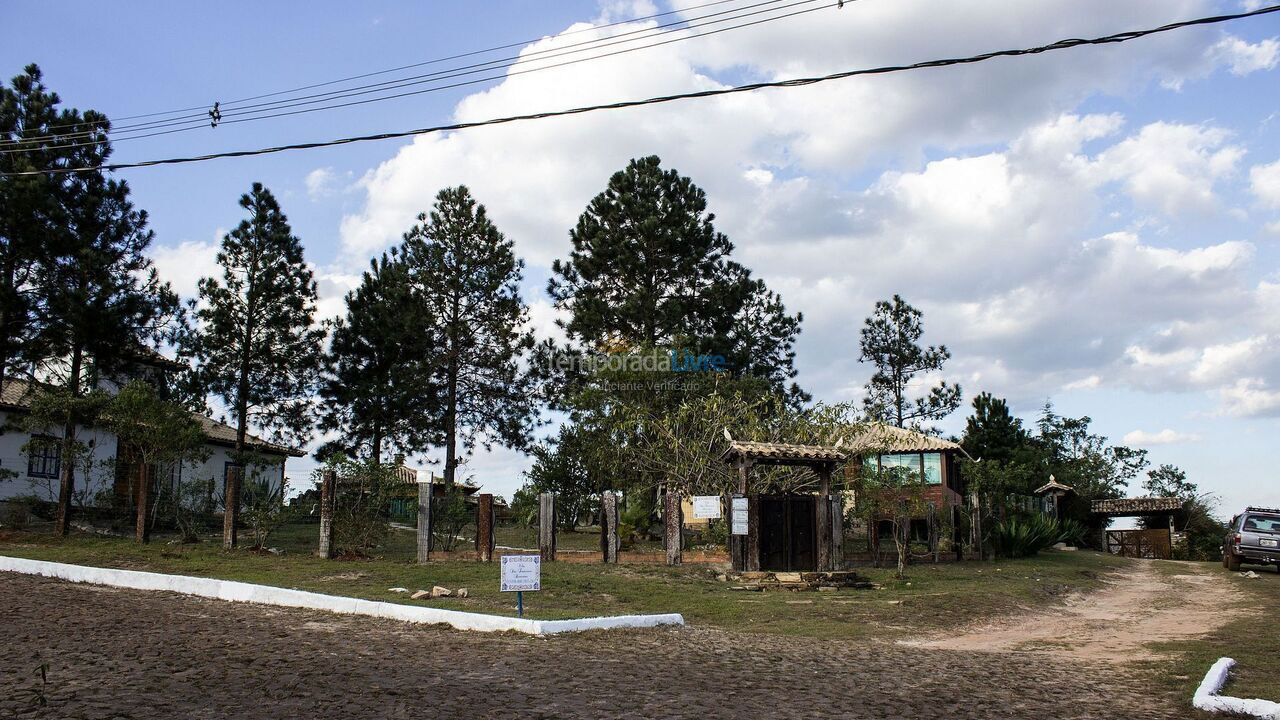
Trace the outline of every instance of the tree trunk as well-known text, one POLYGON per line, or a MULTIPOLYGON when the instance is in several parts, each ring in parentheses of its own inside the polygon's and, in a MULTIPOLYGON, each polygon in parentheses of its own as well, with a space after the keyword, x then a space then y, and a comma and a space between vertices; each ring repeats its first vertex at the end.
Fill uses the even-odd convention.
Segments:
POLYGON ((540 493, 539 498, 539 551, 543 562, 552 562, 556 560, 557 540, 556 496, 552 493, 540 493))
POLYGON ((495 546, 493 520, 493 494, 477 494, 477 532, 475 544, 479 559, 483 562, 492 562, 495 546))
POLYGON ((137 475, 136 510, 136 517, 135 538, 136 542, 145 544, 149 542, 149 520, 148 515, 149 509, 151 473, 149 464, 141 461, 137 475))
POLYGON ((663 497, 664 503, 664 544, 666 552, 666 565, 679 565, 682 561, 682 520, 681 495, 668 489, 663 497))
MULTIPOLYGON (((69 411, 64 425, 60 453, 60 482, 58 503, 55 520, 55 533, 61 536, 67 536, 69 529, 72 496, 74 492, 74 466, 75 420, 69 411)), ((80 377, 83 359, 81 350, 78 346, 72 353, 71 366, 67 384, 73 398, 78 398, 80 394, 80 377)))
MULTIPOLYGON (((456 320, 450 328, 451 344, 447 369, 446 445, 446 459, 444 471, 444 477, 446 493, 450 492, 455 487, 457 459, 456 453, 457 431, 457 421, 458 367, 457 349, 456 320)), ((457 303, 455 299, 454 308, 457 313, 457 303)))

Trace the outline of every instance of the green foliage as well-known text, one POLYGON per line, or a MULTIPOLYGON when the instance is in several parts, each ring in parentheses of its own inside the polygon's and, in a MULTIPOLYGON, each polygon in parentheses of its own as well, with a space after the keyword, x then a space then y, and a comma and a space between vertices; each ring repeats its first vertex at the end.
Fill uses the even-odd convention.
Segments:
POLYGON ((389 510, 392 496, 398 484, 394 467, 367 460, 353 460, 339 455, 331 458, 327 464, 313 473, 313 477, 318 485, 323 471, 332 469, 336 474, 333 522, 333 543, 335 551, 364 554, 385 544, 390 533, 389 510))
POLYGON ((462 538, 462 533, 465 528, 474 524, 476 517, 476 506, 466 501, 466 495, 456 486, 448 487, 444 496, 432 498, 432 520, 433 548, 447 552, 454 550, 462 538))
POLYGON ((968 454, 983 461, 1010 464, 1025 458, 1031 440, 1021 421, 1010 414, 1006 401, 983 391, 972 400, 974 412, 966 421, 966 427, 961 443, 968 454))
POLYGON ((418 331, 427 334, 434 343, 428 397, 442 409, 438 433, 445 447, 444 481, 448 487, 455 483, 460 450, 467 455, 478 443, 487 449, 494 444, 520 449, 526 448, 537 419, 533 376, 522 363, 535 344, 528 328, 528 310, 519 292, 524 264, 513 252, 513 242, 503 236, 464 185, 440 191, 430 213, 421 213, 396 254, 407 268, 418 331))
POLYGON ((524 489, 529 493, 533 506, 533 519, 537 519, 538 493, 550 492, 556 495, 558 524, 566 530, 575 530, 578 519, 598 506, 600 492, 605 489, 601 485, 607 480, 602 474, 592 472, 592 453, 598 448, 590 444, 596 440, 583 427, 565 424, 561 426, 555 439, 535 446, 531 450, 533 464, 525 473, 528 483, 524 489))
POLYGON ((323 400, 321 429, 340 432, 339 446, 346 454, 382 460, 385 450, 408 455, 440 442, 438 423, 432 423, 439 410, 438 386, 431 383, 430 368, 435 346, 430 333, 433 323, 424 320, 425 306, 414 301, 406 264, 383 257, 364 272, 360 286, 346 295, 346 317, 334 322, 324 381, 319 391, 323 400))
POLYGON ((795 376, 793 347, 803 317, 787 314, 779 296, 730 257, 734 247, 727 237, 715 230, 704 191, 675 170, 662 170, 658 156, 635 159, 610 178, 607 188, 590 202, 570 234, 572 249, 567 261, 555 260, 548 289, 558 308, 571 314, 565 331, 581 348, 595 350, 677 347, 696 353, 722 356, 736 376, 756 376, 797 402, 808 398, 792 381, 795 376))
POLYGON ((927 429, 927 423, 942 419, 959 407, 961 400, 961 386, 940 381, 923 397, 913 399, 909 395, 910 382, 919 374, 941 371, 950 354, 945 345, 922 347, 917 343, 923 334, 922 313, 896 294, 891 301, 877 301, 872 316, 867 318, 861 331, 860 362, 871 362, 877 369, 867 385, 864 405, 869 416, 902 428, 927 429))
POLYGON ((509 508, 514 524, 523 527, 529 527, 537 525, 540 511, 538 493, 531 485, 527 483, 515 491, 509 508))
POLYGON ((873 528, 879 520, 890 520, 893 530, 892 534, 897 556, 897 573, 899 578, 904 576, 910 548, 910 523, 913 518, 923 517, 928 511, 926 492, 929 486, 927 480, 918 471, 902 466, 881 467, 866 465, 859 468, 852 482, 852 490, 856 499, 855 512, 860 519, 873 528))
POLYGON ((286 487, 285 482, 274 483, 264 479, 250 479, 245 485, 242 497, 244 506, 242 517, 249 526, 253 536, 252 548, 259 549, 264 547, 270 534, 289 521, 291 510, 284 502, 286 487))
POLYGON ((992 530, 991 539, 997 555, 1009 558, 1031 557, 1059 542, 1078 544, 1088 532, 1084 525, 1074 520, 1060 521, 1040 513, 1032 513, 1023 515, 1015 515, 997 523, 992 530))
POLYGON ((163 399, 151 384, 138 380, 130 382, 106 403, 99 420, 99 426, 115 435, 122 446, 130 447, 142 464, 163 466, 174 463, 206 460, 209 454, 201 425, 185 408, 163 399))

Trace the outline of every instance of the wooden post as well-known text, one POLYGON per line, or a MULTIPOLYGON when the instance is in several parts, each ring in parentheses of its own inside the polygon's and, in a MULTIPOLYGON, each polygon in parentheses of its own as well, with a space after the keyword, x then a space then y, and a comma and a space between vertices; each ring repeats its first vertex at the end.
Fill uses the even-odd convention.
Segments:
POLYGON ((432 510, 434 479, 432 474, 428 474, 428 478, 425 482, 418 480, 417 534, 417 564, 425 564, 429 562, 432 548, 432 510))
POLYGON ((830 498, 831 527, 833 542, 831 560, 832 570, 840 570, 843 565, 843 542, 844 538, 843 515, 844 510, 841 495, 830 498))
POLYGON ((932 560, 935 564, 939 562, 939 546, 938 519, 936 504, 930 502, 927 506, 928 539, 929 545, 929 549, 932 555, 932 560))
POLYGON ((479 560, 483 562, 491 562, 493 558, 494 548, 493 505, 493 494, 478 494, 477 513, 477 533, 475 542, 479 560))
POLYGON ((961 529, 961 520, 962 514, 959 505, 951 505, 952 525, 952 541, 957 562, 963 560, 963 547, 961 529))
MULTIPOLYGON (((729 496, 725 519, 729 526, 730 536, 729 549, 732 568, 736 571, 748 570, 750 563, 748 558, 750 554, 748 536, 732 535, 732 528, 733 515, 732 506, 732 496, 729 496)), ((747 496, 751 463, 747 460, 741 459, 737 462, 738 480, 738 496, 747 496)))
POLYGON ((977 552, 979 560, 986 560, 982 524, 982 517, 980 496, 975 493, 971 498, 971 528, 973 536, 973 543, 977 552))
POLYGON ((328 559, 333 557, 333 546, 332 542, 333 530, 333 519, 336 489, 336 471, 327 470, 322 472, 321 478, 320 519, 320 532, 317 556, 328 559))
POLYGON ((602 506, 601 515, 601 540, 602 562, 607 563, 617 563, 619 558, 620 539, 618 533, 618 495, 613 492, 602 492, 601 497, 602 506))
POLYGON ((556 508, 555 495, 551 493, 540 493, 539 498, 539 551, 543 562, 555 562, 557 541, 556 534, 556 508))
POLYGON ((237 542, 237 523, 239 512, 242 467, 235 465, 228 465, 225 472, 223 545, 225 549, 235 549, 237 542))
POLYGON ((148 509, 150 477, 149 466, 145 463, 139 463, 136 494, 136 519, 135 538, 137 543, 149 543, 148 509))
POLYGON ((666 552, 666 565, 675 565, 682 563, 682 543, 683 525, 682 518, 681 497, 679 493, 668 489, 664 496, 664 544, 666 552))
POLYGON ((817 570, 822 571, 832 571, 832 547, 833 543, 830 500, 830 493, 832 468, 828 465, 822 465, 817 468, 819 480, 819 493, 815 506, 816 510, 815 527, 817 539, 817 570))
POLYGON ((760 571, 759 528, 760 499, 758 495, 747 495, 748 501, 748 534, 745 539, 745 570, 750 571, 760 571))

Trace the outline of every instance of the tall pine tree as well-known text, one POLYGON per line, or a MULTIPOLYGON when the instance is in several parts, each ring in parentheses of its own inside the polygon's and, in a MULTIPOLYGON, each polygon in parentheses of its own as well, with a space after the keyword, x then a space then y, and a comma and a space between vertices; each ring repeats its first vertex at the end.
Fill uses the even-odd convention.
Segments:
POLYGON ((941 381, 924 396, 913 398, 909 385, 917 375, 941 370, 951 355, 945 345, 922 347, 917 343, 923 334, 922 313, 896 294, 892 300, 877 302, 872 316, 866 319, 861 334, 861 361, 875 364, 876 371, 866 386, 865 408, 870 416, 902 428, 922 428, 926 423, 946 417, 961 404, 961 387, 941 381))
MULTIPOLYGON (((572 246, 568 261, 555 261, 548 289, 558 308, 571 314, 564 326, 568 336, 587 349, 675 347, 724 356, 738 374, 761 374, 781 392, 795 375, 792 348, 802 317, 787 315, 779 297, 731 258, 733 243, 715 229, 704 191, 675 170, 663 170, 658 156, 635 159, 611 177, 605 191, 594 198, 569 234, 572 246)), ((802 395, 793 384, 791 393, 802 395)))
POLYGON ((531 376, 522 365, 535 343, 527 326, 528 312, 519 292, 524 264, 513 252, 513 244, 491 222, 483 205, 478 205, 465 185, 441 190, 430 213, 420 214, 418 223, 406 234, 398 255, 408 268, 416 303, 422 308, 421 328, 435 343, 431 372, 443 407, 440 429, 445 451, 444 479, 449 488, 456 482, 460 451, 468 453, 479 443, 487 447, 498 444, 514 448, 526 448, 537 416, 531 376))
POLYGON ((984 461, 1007 463, 1014 461, 1015 457, 1024 454, 1030 443, 1030 436, 1023 427, 1021 420, 1012 416, 1004 399, 995 397, 983 391, 972 400, 973 414, 966 419, 966 427, 961 443, 968 454, 984 461))
POLYGON ((386 450, 405 455, 442 443, 438 430, 431 421, 441 406, 437 385, 432 382, 430 362, 435 346, 433 339, 434 322, 425 319, 428 307, 415 302, 405 263, 384 257, 372 261, 358 288, 346 295, 346 317, 335 322, 321 394, 323 400, 321 426, 323 430, 340 432, 339 447, 351 456, 363 456, 380 463, 386 450))
POLYGON ((222 278, 205 277, 199 282, 199 303, 195 303, 197 326, 181 340, 181 354, 196 361, 198 376, 206 389, 225 404, 232 416, 236 432, 234 456, 240 467, 228 473, 225 482, 224 548, 236 545, 241 488, 246 468, 255 463, 245 438, 251 425, 268 432, 273 440, 296 446, 305 444, 312 426, 310 415, 311 394, 318 381, 325 331, 314 323, 317 290, 312 271, 306 265, 300 240, 294 235, 275 197, 260 183, 254 183, 251 192, 242 196, 239 204, 250 215, 223 238, 217 260, 222 269, 222 278))
MULTIPOLYGON (((173 331, 180 309, 176 295, 160 280, 146 252, 153 239, 145 211, 136 210, 130 201, 128 185, 95 171, 71 174, 56 187, 54 213, 56 232, 49 234, 37 294, 41 374, 60 386, 61 458, 59 493, 55 530, 62 535, 68 531, 77 456, 81 455, 76 437, 79 426, 91 424, 101 404, 89 396, 102 380, 118 378, 136 358, 140 347, 155 345, 173 331)), ((112 151, 105 135, 110 126, 105 117, 88 110, 71 129, 82 134, 67 161, 77 165, 97 165, 106 161, 112 151)))

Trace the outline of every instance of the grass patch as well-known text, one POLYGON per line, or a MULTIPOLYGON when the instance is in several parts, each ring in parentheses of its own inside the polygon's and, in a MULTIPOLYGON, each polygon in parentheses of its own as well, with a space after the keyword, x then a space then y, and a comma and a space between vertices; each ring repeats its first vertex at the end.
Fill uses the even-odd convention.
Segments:
POLYGON ((1219 563, 1204 563, 1205 567, 1224 575, 1226 580, 1240 591, 1241 599, 1221 611, 1232 619, 1216 631, 1198 639, 1152 644, 1153 649, 1172 654, 1175 659, 1172 666, 1162 664, 1153 674, 1171 690, 1189 699, 1211 665, 1221 657, 1231 657, 1238 661, 1222 693, 1230 696, 1280 701, 1280 636, 1277 632, 1276 607, 1280 592, 1280 575, 1275 570, 1250 566, 1245 567, 1260 576, 1256 579, 1244 578, 1220 568, 1219 563))
MULTIPOLYGON (((896 580, 891 569, 861 570, 884 589, 802 593, 734 591, 715 578, 716 569, 695 564, 676 567, 554 563, 543 566, 543 592, 526 594, 526 616, 542 620, 618 614, 680 612, 692 624, 773 634, 855 639, 890 638, 952 628, 1012 611, 1052 605, 1073 592, 1097 588, 1103 574, 1130 561, 1097 553, 1048 553, 1035 558, 994 562, 911 566, 906 579, 896 580)), ((284 555, 222 550, 217 542, 168 546, 161 537, 144 547, 123 539, 74 535, 65 539, 41 532, 0 532, 0 554, 67 563, 219 578, 385 601, 416 604, 514 616, 514 594, 497 592, 499 564, 468 561, 435 562, 421 567, 412 561, 413 534, 402 530, 394 535, 385 557, 352 561, 325 560, 313 557, 308 526, 292 526, 273 536, 268 545, 287 550, 284 555), (469 598, 414 601, 387 588, 429 589, 434 585, 468 589, 469 598)))

